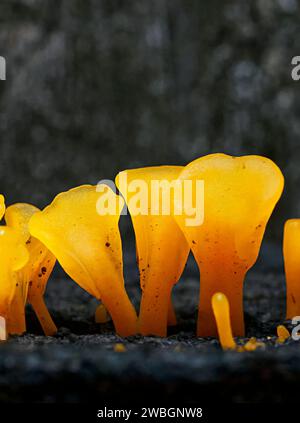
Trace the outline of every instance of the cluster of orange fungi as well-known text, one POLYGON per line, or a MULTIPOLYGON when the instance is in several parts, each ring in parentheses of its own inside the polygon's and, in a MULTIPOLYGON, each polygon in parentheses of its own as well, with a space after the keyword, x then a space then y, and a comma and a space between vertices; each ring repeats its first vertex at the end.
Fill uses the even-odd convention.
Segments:
MULTIPOLYGON (((25 306, 30 303, 37 316, 45 334, 49 336, 56 333, 57 329, 48 311, 43 298, 47 282, 57 260, 68 275, 85 290, 101 302, 95 314, 95 322, 102 323, 111 318, 119 336, 127 336, 136 334, 166 336, 168 325, 176 325, 176 315, 172 302, 172 288, 180 279, 191 249, 199 268, 201 278, 197 328, 197 337, 218 336, 224 349, 236 349, 234 337, 244 335, 243 294, 243 283, 247 272, 256 261, 268 220, 283 191, 284 179, 280 170, 270 159, 259 156, 234 157, 223 154, 212 154, 195 160, 185 166, 163 166, 134 169, 119 173, 115 179, 119 194, 107 187, 99 192, 99 187, 84 185, 59 194, 50 205, 41 211, 30 204, 18 203, 5 208, 4 197, 0 196, 0 212, 6 223, 0 229, 0 281, 0 339, 5 340, 8 334, 21 334, 26 331, 25 306), (195 226, 187 224, 189 216, 182 207, 180 213, 164 214, 157 209, 156 213, 134 213, 131 206, 134 193, 122 185, 122 176, 126 172, 127 181, 143 180, 151 193, 151 181, 189 181, 193 184, 200 180, 204 183, 204 221, 195 226), (131 214, 136 241, 136 248, 142 294, 139 316, 126 293, 123 276, 122 244, 118 223, 125 201, 131 214), (100 201, 105 194, 105 201, 113 200, 118 205, 114 214, 99 213, 100 201)), ((300 314, 300 219, 288 220, 284 230, 284 254, 287 288, 287 318, 300 314)), ((253 338, 243 348, 247 350, 255 349, 259 345, 253 338)), ((170 201, 174 203, 174 210, 180 206, 178 198, 171 197, 170 201)), ((278 332, 281 340, 287 337, 283 329, 279 327, 278 332)), ((192 190, 192 202, 198 201, 192 190)))

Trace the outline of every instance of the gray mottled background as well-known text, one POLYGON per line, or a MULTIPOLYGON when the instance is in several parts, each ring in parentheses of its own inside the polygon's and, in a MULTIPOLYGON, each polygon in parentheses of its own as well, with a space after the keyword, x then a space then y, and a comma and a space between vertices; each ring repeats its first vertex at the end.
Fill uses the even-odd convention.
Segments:
POLYGON ((0 54, 7 58, 7 81, 0 81, 0 186, 9 203, 15 201, 30 201, 43 207, 60 191, 82 183, 94 183, 103 178, 112 178, 118 171, 129 167, 164 164, 184 164, 203 154, 220 151, 232 154, 261 154, 273 158, 283 170, 286 178, 285 194, 275 215, 269 233, 280 239, 283 218, 300 215, 300 90, 300 83, 291 79, 291 57, 300 54, 300 3, 296 0, 219 1, 215 0, 0 0, 0 54))

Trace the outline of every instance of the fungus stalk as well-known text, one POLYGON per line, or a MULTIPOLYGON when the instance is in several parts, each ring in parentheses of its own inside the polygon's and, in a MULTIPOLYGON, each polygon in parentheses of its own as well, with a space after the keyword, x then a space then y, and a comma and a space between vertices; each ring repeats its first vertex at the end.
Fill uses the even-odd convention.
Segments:
POLYGON ((6 326, 8 334, 20 335, 26 332, 25 306, 26 304, 26 294, 23 293, 24 289, 23 282, 19 278, 17 272, 16 285, 16 289, 10 305, 9 312, 7 316, 7 322, 6 326))
POLYGON ((300 316, 300 219, 290 219, 285 223, 284 230, 283 250, 286 281, 286 319, 292 319, 296 316, 300 316))
POLYGON ((40 210, 31 204, 23 203, 17 203, 8 207, 5 213, 5 220, 8 226, 19 232, 28 251, 29 255, 29 260, 25 267, 20 270, 17 275, 18 285, 11 307, 8 323, 8 332, 12 334, 21 334, 26 331, 25 314, 25 308, 26 302, 31 304, 44 332, 48 336, 53 336, 57 331, 56 326, 52 319, 44 301, 44 295, 47 283, 55 264, 56 260, 52 253, 38 240, 30 235, 28 226, 31 217, 40 210), (19 316, 17 320, 15 316, 19 316))
POLYGON ((4 197, 1 193, 0 196, 0 220, 1 220, 5 212, 5 202, 4 197))
POLYGON ((54 322, 53 321, 51 316, 45 303, 43 296, 37 296, 32 302, 31 300, 31 304, 42 328, 45 335, 48 336, 52 336, 56 334, 57 332, 57 328, 54 322))
MULTIPOLYGON (((236 337, 244 335, 243 297, 243 282, 247 270, 246 266, 238 266, 237 261, 238 259, 234 257, 235 253, 231 249, 220 251, 218 248, 219 238, 215 239, 211 237, 209 241, 204 241, 204 243, 210 243, 216 247, 213 252, 204 244, 204 248, 207 253, 206 262, 202 263, 197 261, 198 265, 201 270, 200 276, 201 280, 200 287, 200 293, 198 315, 198 327, 202 336, 216 336, 216 330, 215 322, 212 316, 212 310, 209 306, 212 296, 219 291, 225 295, 230 305, 231 324, 236 337), (218 265, 215 264, 218 260, 218 265)), ((226 235, 222 233, 222 240, 226 239, 226 235)), ((227 235, 228 242, 231 237, 227 235)))
POLYGON ((220 343, 224 350, 231 349, 236 349, 236 344, 233 338, 231 326, 230 311, 229 304, 227 296, 220 292, 216 292, 211 298, 212 308, 217 327, 220 343))

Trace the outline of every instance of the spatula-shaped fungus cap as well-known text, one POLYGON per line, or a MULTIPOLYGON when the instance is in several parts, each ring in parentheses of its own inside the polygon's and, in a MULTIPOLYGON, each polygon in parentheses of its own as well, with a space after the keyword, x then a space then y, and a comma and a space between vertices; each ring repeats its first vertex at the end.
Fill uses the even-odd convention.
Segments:
POLYGON ((116 185, 124 197, 132 219, 136 241, 137 256, 140 275, 140 282, 142 290, 142 295, 139 320, 139 332, 144 335, 167 336, 167 321, 172 324, 177 323, 171 299, 172 286, 179 280, 185 266, 189 252, 189 247, 181 230, 174 219, 172 211, 174 199, 174 185, 180 172, 183 168, 179 166, 160 166, 126 170, 119 173, 116 178, 116 185))
MULTIPOLYGON (((184 168, 179 177, 181 181, 190 180, 194 184, 200 180, 204 182, 204 220, 203 224, 193 226, 186 220, 188 216, 184 213, 175 216, 187 239, 200 269, 200 295, 197 332, 199 336, 216 336, 216 327, 211 305, 211 299, 215 292, 222 292, 228 299, 230 307, 232 327, 234 336, 244 336, 243 299, 243 283, 246 272, 256 261, 267 222, 282 192, 284 184, 283 176, 280 170, 270 159, 259 156, 252 156, 234 157, 223 154, 212 154, 193 161, 184 168)), ((193 202, 197 201, 193 189, 193 202)), ((177 208, 183 205, 177 203, 177 208)))
POLYGON ((50 205, 41 212, 35 214, 30 221, 30 231, 32 235, 40 240, 53 253, 69 276, 84 289, 103 303, 111 316, 118 334, 126 336, 136 333, 137 325, 137 319, 135 311, 125 291, 123 276, 122 245, 118 225, 120 213, 124 203, 109 187, 102 187, 104 192, 97 192, 96 186, 84 185, 59 194, 50 205), (105 210, 105 203, 118 204, 114 212, 105 210))

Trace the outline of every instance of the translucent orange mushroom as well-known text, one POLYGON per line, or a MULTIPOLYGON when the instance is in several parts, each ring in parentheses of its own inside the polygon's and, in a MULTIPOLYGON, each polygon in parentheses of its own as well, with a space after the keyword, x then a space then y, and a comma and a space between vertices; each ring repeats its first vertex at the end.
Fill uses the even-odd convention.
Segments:
MULTIPOLYGON (((2 226, 0 229, 0 304, 0 315, 2 318, 2 329, 1 331, 3 339, 3 323, 7 323, 10 312, 11 305, 18 287, 19 280, 18 277, 18 271, 25 266, 29 258, 28 252, 18 231, 8 227, 2 226)), ((16 314, 15 319, 17 320, 21 317, 16 314)), ((8 334, 10 328, 6 327, 8 334)), ((6 333, 4 337, 6 339, 6 333)))
POLYGON ((278 325, 280 326, 277 326, 277 335, 278 337, 277 342, 279 343, 283 343, 290 337, 290 333, 286 327, 282 325, 278 325))
POLYGON ((243 346, 237 345, 233 337, 231 324, 230 309, 229 303, 227 297, 222 292, 216 292, 212 297, 211 303, 216 323, 220 343, 224 351, 225 350, 235 350, 238 352, 246 352, 254 351, 259 348, 264 348, 265 344, 259 341, 254 337, 250 338, 243 346))
POLYGON ((137 256, 142 294, 139 319, 139 332, 144 335, 167 336, 167 322, 171 325, 176 324, 176 317, 171 298, 172 287, 179 279, 183 271, 189 252, 189 246, 172 215, 173 199, 173 190, 167 190, 176 179, 183 167, 177 166, 161 166, 127 170, 119 173, 116 178, 116 185, 124 197, 132 219, 136 241, 137 256))
POLYGON ((291 219, 286 221, 284 228, 284 233, 283 248, 286 283, 286 318, 291 319, 296 316, 300 316, 300 219, 291 219))
POLYGON ((224 350, 229 349, 236 349, 236 344, 233 338, 231 326, 230 316, 230 312, 229 303, 227 297, 222 293, 218 292, 213 295, 211 300, 212 308, 214 315, 217 327, 220 343, 224 350))
POLYGON ((120 212, 125 202, 108 187, 84 185, 59 194, 50 205, 42 211, 33 215, 29 225, 31 234, 45 244, 56 257, 68 275, 84 289, 103 303, 113 320, 117 333, 122 336, 126 336, 136 333, 137 327, 137 316, 125 290, 123 275, 122 247, 118 224, 120 212), (105 204, 116 204, 116 208, 113 212, 109 207, 106 211, 105 204), (104 188, 102 192, 97 192, 97 190, 104 188))
POLYGON ((265 348, 265 343, 263 342, 258 341, 255 337, 251 337, 247 343, 239 349, 237 350, 241 351, 245 351, 250 352, 255 351, 259 348, 265 348))
MULTIPOLYGON (((187 239, 200 269, 201 281, 197 332, 198 336, 216 336, 217 330, 210 301, 214 293, 223 292, 229 300, 232 326, 234 336, 244 336, 243 297, 243 282, 247 271, 256 261, 267 222, 283 190, 284 180, 280 169, 269 159, 259 156, 234 157, 223 154, 213 154, 198 159, 187 165, 178 177, 181 182, 191 181, 193 203, 197 209, 196 186, 197 181, 202 181, 204 185, 204 221, 192 226, 190 220, 183 207, 182 213, 175 216, 187 239)), ((183 205, 177 203, 177 208, 183 205)), ((202 206, 201 200, 198 207, 202 206)))
POLYGON ((25 267, 18 272, 18 288, 11 305, 11 309, 8 324, 8 329, 9 333, 20 334, 26 331, 25 316, 25 306, 26 302, 31 304, 36 314, 45 334, 48 336, 53 335, 58 331, 48 311, 43 298, 47 283, 56 261, 54 256, 38 239, 31 237, 28 226, 30 218, 40 210, 32 205, 24 203, 17 203, 8 207, 5 213, 5 218, 7 226, 18 230, 22 237, 23 241, 27 248, 29 253, 29 260, 25 267))

